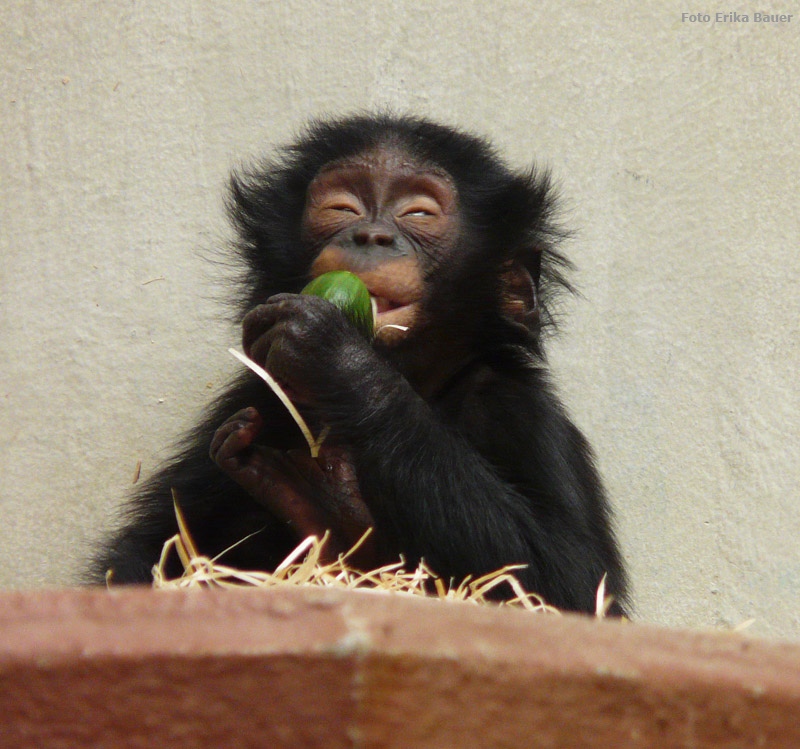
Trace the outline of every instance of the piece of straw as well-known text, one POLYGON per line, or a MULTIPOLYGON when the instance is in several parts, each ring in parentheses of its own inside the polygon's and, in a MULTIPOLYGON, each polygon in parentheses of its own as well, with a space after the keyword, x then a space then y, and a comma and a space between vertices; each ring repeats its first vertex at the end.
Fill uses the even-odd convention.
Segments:
POLYGON ((236 358, 263 379, 285 406, 297 424, 304 436, 309 446, 312 458, 318 457, 320 447, 328 432, 328 427, 324 428, 318 437, 314 438, 307 424, 288 396, 275 379, 262 367, 245 355, 232 347, 227 350, 236 358))

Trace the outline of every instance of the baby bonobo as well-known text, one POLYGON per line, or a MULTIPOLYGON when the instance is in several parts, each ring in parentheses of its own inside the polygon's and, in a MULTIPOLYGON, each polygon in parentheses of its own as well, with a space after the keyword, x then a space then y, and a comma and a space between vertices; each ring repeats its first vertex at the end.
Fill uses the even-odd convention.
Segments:
POLYGON ((240 297, 244 352, 277 379, 314 430, 328 433, 315 459, 287 410, 259 377, 245 370, 185 440, 183 450, 132 498, 126 523, 95 558, 93 580, 102 581, 110 568, 114 583, 147 582, 165 541, 177 532, 172 497, 174 489, 199 552, 213 557, 229 547, 224 563, 245 569, 273 569, 305 536, 330 531, 329 555, 346 551, 369 528, 375 529, 353 563, 365 568, 396 561, 401 553, 410 566, 422 559, 446 581, 482 575, 510 564, 526 564, 516 575, 525 588, 560 608, 590 612, 603 575, 617 615, 625 608, 625 575, 611 527, 609 510, 587 443, 565 413, 550 384, 541 342, 553 293, 567 285, 561 273, 568 263, 554 246, 558 235, 552 223, 553 201, 546 176, 510 170, 482 139, 422 119, 379 115, 316 122, 270 166, 231 178, 230 212, 238 234, 238 255, 246 270, 240 297), (297 293, 312 279, 332 270, 348 270, 362 279, 375 303, 377 333, 370 343, 329 300, 297 293))

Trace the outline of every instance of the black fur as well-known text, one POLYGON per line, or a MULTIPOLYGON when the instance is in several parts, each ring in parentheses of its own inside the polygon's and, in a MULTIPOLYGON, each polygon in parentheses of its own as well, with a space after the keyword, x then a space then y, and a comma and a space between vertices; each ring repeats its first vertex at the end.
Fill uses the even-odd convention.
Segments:
MULTIPOLYGON (((324 164, 379 147, 392 145, 450 175, 457 188, 462 227, 455 259, 428 264, 426 302, 428 313, 456 339, 469 341, 472 361, 426 400, 416 393, 398 371, 391 351, 383 352, 377 365, 331 382, 330 391, 320 393, 320 409, 336 440, 350 448, 362 496, 384 538, 412 564, 422 558, 446 580, 480 575, 510 564, 527 564, 517 575, 525 587, 562 608, 592 612, 600 579, 607 573, 607 591, 616 597, 615 613, 622 612, 626 594, 625 575, 610 525, 609 510, 585 440, 566 415, 549 382, 541 345, 543 331, 552 321, 552 299, 568 285, 561 272, 569 265, 554 247, 560 233, 552 224, 553 200, 546 175, 510 171, 484 140, 422 119, 376 115, 315 123, 275 161, 232 178, 229 210, 239 237, 238 254, 243 263, 239 308, 242 315, 278 292, 297 292, 307 281, 313 253, 302 241, 300 226, 308 184, 324 164), (524 325, 506 318, 499 304, 501 267, 510 260, 523 264, 537 284, 538 310, 524 325)), ((273 447, 288 449, 305 445, 296 427, 264 383, 245 372, 185 439, 183 451, 132 498, 124 527, 97 553, 90 576, 98 583, 110 567, 116 582, 146 582, 166 539, 176 532, 171 493, 174 488, 200 551, 212 557, 254 532, 224 556, 225 564, 252 569, 271 569, 296 545, 297 539, 208 458, 209 445, 217 428, 235 411, 255 405, 267 425, 265 432, 273 447)))

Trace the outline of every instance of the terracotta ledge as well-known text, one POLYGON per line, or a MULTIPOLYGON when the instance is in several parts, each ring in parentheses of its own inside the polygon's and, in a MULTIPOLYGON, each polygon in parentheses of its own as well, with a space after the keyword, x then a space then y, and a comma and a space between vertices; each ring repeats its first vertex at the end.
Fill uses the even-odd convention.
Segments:
POLYGON ((558 617, 377 594, 304 588, 287 590, 160 592, 145 590, 0 593, 0 747, 372 747, 528 747, 532 746, 643 747, 800 747, 800 646, 757 641, 738 636, 675 631, 571 616, 558 617))

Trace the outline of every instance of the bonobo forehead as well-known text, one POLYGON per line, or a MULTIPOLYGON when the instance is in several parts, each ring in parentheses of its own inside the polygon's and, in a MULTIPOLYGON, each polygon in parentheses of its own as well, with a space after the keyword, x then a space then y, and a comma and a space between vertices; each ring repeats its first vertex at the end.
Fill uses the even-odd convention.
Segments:
POLYGON ((438 200, 446 212, 456 209, 457 201, 457 192, 454 181, 448 173, 440 167, 419 159, 397 146, 382 146, 331 162, 321 168, 311 183, 309 190, 319 189, 328 186, 359 188, 364 189, 368 187, 378 195, 390 193, 397 189, 414 190, 430 194, 438 200))

